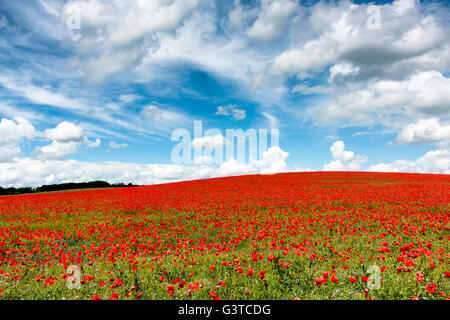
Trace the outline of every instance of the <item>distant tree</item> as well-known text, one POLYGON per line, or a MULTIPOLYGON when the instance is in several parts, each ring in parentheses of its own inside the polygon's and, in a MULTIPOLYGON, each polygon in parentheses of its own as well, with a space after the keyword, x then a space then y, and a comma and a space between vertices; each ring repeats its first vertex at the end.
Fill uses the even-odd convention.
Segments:
POLYGON ((111 184, 107 182, 98 180, 100 181, 95 181, 76 183, 72 182, 59 184, 47 185, 43 185, 39 187, 35 188, 28 187, 18 188, 11 187, 7 188, 0 187, 0 195, 10 195, 31 193, 42 192, 48 192, 69 190, 76 189, 84 189, 107 188, 122 188, 135 186, 130 183, 127 185, 121 182, 119 183, 111 184))

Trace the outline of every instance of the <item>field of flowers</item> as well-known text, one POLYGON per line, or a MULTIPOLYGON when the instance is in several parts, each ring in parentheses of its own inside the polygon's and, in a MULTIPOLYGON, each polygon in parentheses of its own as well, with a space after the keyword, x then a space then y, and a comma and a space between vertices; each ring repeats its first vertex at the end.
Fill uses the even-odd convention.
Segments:
POLYGON ((289 173, 285 174, 234 177, 130 188, 0 197, 0 299, 281 299, 449 299, 450 293, 450 175, 436 175, 359 173, 289 173))

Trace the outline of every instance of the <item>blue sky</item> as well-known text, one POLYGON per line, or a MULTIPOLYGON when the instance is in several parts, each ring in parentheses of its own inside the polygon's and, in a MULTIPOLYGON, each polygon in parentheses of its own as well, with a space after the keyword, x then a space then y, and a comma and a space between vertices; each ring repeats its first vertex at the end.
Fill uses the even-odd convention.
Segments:
POLYGON ((447 2, 403 0, 391 1, 306 1, 284 0, 224 1, 186 0, 126 1, 19 1, 0 1, 0 185, 17 186, 97 179, 145 184, 237 174, 314 170, 351 170, 450 173, 450 78, 449 6, 447 2), (172 163, 171 150, 178 143, 170 140, 174 129, 184 128, 192 132, 194 120, 202 120, 204 129, 216 128, 225 134, 226 129, 280 129, 280 146, 268 151, 266 157, 241 164, 233 162, 218 164, 177 165, 172 163))

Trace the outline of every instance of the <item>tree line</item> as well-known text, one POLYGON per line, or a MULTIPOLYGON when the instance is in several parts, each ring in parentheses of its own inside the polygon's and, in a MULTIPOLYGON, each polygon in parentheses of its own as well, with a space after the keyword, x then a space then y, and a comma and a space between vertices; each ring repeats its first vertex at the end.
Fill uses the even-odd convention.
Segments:
POLYGON ((4 188, 0 186, 0 195, 13 195, 33 193, 49 192, 69 190, 77 189, 110 188, 117 188, 132 187, 136 185, 130 184, 119 183, 111 184, 107 182, 103 181, 92 181, 90 182, 74 183, 74 182, 58 184, 47 185, 43 185, 35 188, 29 187, 16 188, 12 187, 8 188, 4 188))

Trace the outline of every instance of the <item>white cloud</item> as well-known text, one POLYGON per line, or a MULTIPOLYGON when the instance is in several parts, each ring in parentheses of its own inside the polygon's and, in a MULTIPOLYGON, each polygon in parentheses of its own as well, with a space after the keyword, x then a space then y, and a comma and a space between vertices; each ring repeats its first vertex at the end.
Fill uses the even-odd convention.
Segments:
POLYGON ((423 156, 417 159, 416 163, 422 168, 423 168, 424 172, 435 173, 443 173, 450 174, 450 154, 449 150, 443 149, 438 150, 430 151, 423 156))
POLYGON ((42 121, 45 119, 49 119, 49 117, 47 117, 40 113, 32 112, 34 111, 25 110, 9 104, 1 103, 0 101, 0 114, 4 115, 6 117, 12 118, 17 117, 21 117, 30 120, 37 120, 42 121))
POLYGON ((100 146, 101 144, 101 139, 97 138, 97 139, 94 140, 96 141, 90 141, 86 136, 84 140, 84 141, 89 148, 96 148, 100 146))
POLYGON ((9 161, 21 155, 21 150, 19 146, 0 146, 0 163, 9 161))
POLYGON ((261 168, 261 173, 265 174, 269 174, 274 173, 285 171, 287 170, 287 165, 285 161, 289 155, 289 153, 284 151, 278 147, 271 147, 263 153, 263 159, 258 161, 261 168))
POLYGON ((216 115, 232 116, 234 120, 242 120, 246 118, 246 111, 242 109, 238 109, 236 105, 230 105, 232 104, 225 106, 218 106, 217 109, 216 115))
POLYGON ((148 119, 153 121, 174 122, 181 122, 184 120, 184 116, 180 113, 173 111, 163 109, 155 105, 148 105, 142 109, 141 114, 147 118, 148 119))
POLYGON ((53 183, 78 182, 97 180, 104 180, 112 183, 121 182, 147 185, 159 183, 215 177, 244 174, 273 173, 284 171, 287 167, 285 161, 289 154, 277 147, 273 147, 264 153, 263 159, 246 164, 239 164, 234 159, 222 164, 219 168, 202 164, 185 166, 181 165, 145 164, 138 164, 119 162, 97 162, 91 163, 72 160, 18 159, 12 162, 0 163, 0 186, 39 186, 49 180, 53 183))
MULTIPOLYGON (((149 78, 149 74, 153 74, 162 66, 171 66, 182 63, 189 64, 218 76, 235 80, 247 87, 251 84, 253 75, 264 70, 270 58, 269 54, 256 50, 248 45, 248 41, 242 35, 226 36, 219 32, 217 24, 217 15, 206 10, 202 11, 194 11, 191 17, 184 22, 173 34, 159 34, 159 46, 157 50, 145 58, 141 66, 137 70, 144 80, 149 78)), ((164 67, 156 76, 158 78, 167 76, 164 67)))
POLYGON ((423 156, 414 161, 406 160, 398 160, 392 163, 382 163, 371 166, 368 170, 378 172, 400 172, 423 173, 427 173, 450 174, 450 154, 449 150, 445 149, 437 149, 439 150, 429 151, 423 156))
POLYGON ((354 171, 361 170, 361 165, 367 160, 367 156, 356 155, 350 151, 345 151, 345 146, 343 141, 337 141, 331 146, 330 150, 332 154, 334 161, 332 161, 328 164, 323 167, 323 171, 354 171))
POLYGON ((113 141, 110 141, 109 144, 109 148, 114 149, 120 149, 127 148, 128 146, 128 144, 126 143, 119 144, 113 141))
POLYGON ((247 34, 250 38, 261 41, 270 41, 279 37, 286 27, 289 21, 289 17, 294 13, 294 10, 298 8, 297 4, 295 2, 287 0, 262 0, 262 8, 257 19, 251 27, 247 29, 247 34))
POLYGON ((119 100, 125 103, 130 103, 135 101, 141 98, 139 95, 133 94, 129 94, 125 95, 121 95, 119 98, 119 100))
POLYGON ((37 132, 34 127, 29 121, 24 118, 20 117, 16 117, 12 120, 2 118, 0 122, 0 146, 9 146, 18 144, 23 138, 31 139, 37 135, 37 132))
POLYGON ((364 89, 344 92, 340 95, 331 103, 321 110, 319 117, 323 124, 340 120, 346 121, 346 123, 362 125, 385 124, 390 116, 398 114, 415 118, 426 116, 445 116, 449 114, 450 98, 450 79, 446 77, 441 73, 436 71, 428 71, 414 74, 408 79, 400 81, 388 80, 382 80, 371 82, 364 89))
POLYGON ((187 123, 193 121, 189 115, 178 109, 172 107, 152 104, 146 106, 142 108, 139 119, 136 119, 135 123, 140 125, 145 131, 145 132, 149 131, 155 134, 162 136, 167 137, 168 132, 176 128, 181 128, 185 127, 187 123))
POLYGON ((247 163, 243 163, 239 162, 233 158, 226 162, 222 164, 218 170, 219 174, 225 176, 240 174, 244 174, 257 173, 267 174, 281 172, 287 170, 287 165, 285 161, 289 154, 278 147, 272 147, 263 153, 263 158, 259 160, 251 160, 247 163))
POLYGON ((50 129, 46 129, 43 133, 44 137, 49 140, 56 140, 62 142, 68 142, 72 141, 77 142, 84 140, 83 132, 82 128, 70 122, 65 121, 58 124, 56 128, 50 129))
MULTIPOLYGON (((36 105, 44 105, 66 110, 73 113, 84 117, 88 116, 91 120, 96 120, 99 129, 105 129, 100 127, 106 123, 114 127, 118 130, 125 129, 144 134, 157 134, 160 128, 149 127, 147 123, 143 123, 136 119, 137 115, 129 110, 121 110, 120 105, 112 103, 108 103, 97 105, 97 101, 92 105, 88 105, 82 101, 92 99, 92 96, 85 97, 84 92, 79 94, 82 98, 71 98, 66 89, 54 90, 47 87, 41 87, 33 85, 30 81, 24 80, 18 80, 13 77, 0 74, 0 85, 1 85, 36 105)), ((42 120, 43 117, 32 112, 23 110, 0 103, 0 111, 6 110, 6 114, 10 115, 16 110, 28 118, 42 120)), ((129 101, 130 97, 122 97, 122 101, 126 103, 123 99, 129 101)), ((117 131, 112 134, 117 135, 117 131)), ((97 97, 96 100, 102 100, 97 97)))
POLYGON ((262 115, 266 118, 270 128, 273 129, 278 129, 279 121, 274 115, 270 114, 267 112, 262 112, 262 115))
POLYGON ((59 9, 60 11, 61 7, 60 3, 54 0, 39 0, 39 2, 44 9, 47 13, 56 17, 58 17, 60 13, 59 14, 59 9))
POLYGON ((78 152, 79 143, 74 141, 63 142, 55 140, 49 145, 40 147, 36 147, 34 154, 37 158, 50 159, 59 159, 78 152))
POLYGON ((330 75, 329 77, 329 81, 331 82, 335 81, 336 78, 344 78, 347 76, 353 76, 357 75, 359 71, 359 67, 353 65, 349 63, 339 63, 332 66, 329 71, 330 75))
POLYGON ((0 74, 0 84, 4 87, 17 93, 32 102, 36 104, 47 105, 55 107, 60 108, 76 111, 85 111, 90 109, 89 107, 82 103, 63 94, 58 92, 54 92, 46 88, 39 87, 32 84, 28 81, 18 80, 0 74))
POLYGON ((36 147, 33 153, 38 159, 60 159, 72 154, 77 153, 79 149, 83 144, 90 148, 94 148, 100 146, 102 140, 98 139, 91 141, 85 136, 81 127, 66 121, 60 123, 54 129, 46 129, 42 134, 43 137, 48 140, 52 140, 52 143, 48 145, 40 147, 36 147))
POLYGON ((443 60, 447 58, 437 53, 442 47, 446 37, 446 24, 440 24, 437 17, 420 10, 414 3, 408 3, 409 10, 403 10, 399 19, 399 8, 405 3, 398 0, 393 3, 379 6, 382 13, 382 20, 380 29, 367 29, 367 8, 369 4, 356 5, 348 1, 333 4, 319 3, 313 6, 305 27, 310 30, 306 31, 307 38, 301 39, 298 46, 292 46, 277 56, 271 69, 272 74, 283 75, 299 75, 313 71, 321 71, 329 65, 347 63, 352 65, 364 75, 389 72, 389 73, 402 72, 407 75, 409 71, 422 70, 432 65, 423 59, 420 65, 416 59, 428 54, 443 60), (403 67, 409 64, 409 70, 403 67))
POLYGON ((149 1, 136 0, 114 1, 106 3, 99 1, 68 1, 62 10, 60 18, 63 23, 67 22, 70 17, 69 7, 78 6, 81 16, 80 40, 76 43, 80 53, 78 63, 85 71, 91 81, 98 82, 126 68, 132 68, 140 63, 152 47, 158 45, 155 40, 160 33, 170 32, 175 30, 189 13, 198 5, 199 1, 195 0, 155 0, 149 1))
POLYGON ((30 122, 24 118, 16 116, 13 120, 2 118, 0 122, 0 162, 4 162, 12 160, 12 159, 21 155, 21 149, 19 144, 22 140, 29 139, 33 139, 38 133, 30 122))
POLYGON ((222 147, 226 144, 226 139, 220 134, 212 136, 206 136, 194 139, 191 143, 191 146, 195 148, 204 148, 213 149, 218 147, 222 147))
POLYGON ((325 86, 308 86, 304 84, 301 84, 294 86, 292 90, 290 91, 293 93, 299 93, 303 95, 319 94, 323 94, 330 93, 330 88, 325 86))
POLYGON ((418 1, 416 0, 398 0, 393 3, 393 9, 398 16, 404 15, 406 13, 410 10, 414 9, 418 1))
POLYGON ((240 0, 234 0, 234 8, 229 12, 228 17, 228 21, 232 29, 241 29, 248 24, 249 24, 250 20, 257 18, 260 10, 258 7, 252 7, 241 4, 240 0))
POLYGON ((433 118, 429 119, 422 119, 414 123, 408 125, 404 127, 392 143, 396 144, 415 144, 436 143, 440 145, 448 145, 450 142, 450 125, 441 125, 438 118, 433 118))

